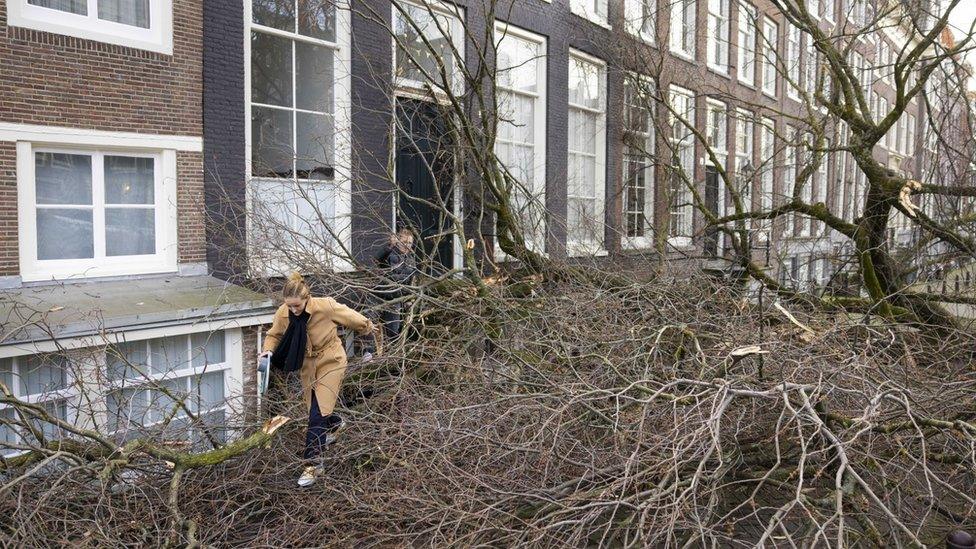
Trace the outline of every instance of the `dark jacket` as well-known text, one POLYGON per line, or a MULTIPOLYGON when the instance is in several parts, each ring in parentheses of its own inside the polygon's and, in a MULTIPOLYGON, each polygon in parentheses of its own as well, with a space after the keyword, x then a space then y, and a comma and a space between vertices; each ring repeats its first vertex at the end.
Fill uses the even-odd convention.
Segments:
POLYGON ((388 243, 379 250, 375 257, 377 265, 387 280, 394 285, 409 285, 417 270, 415 256, 412 251, 402 252, 397 246, 388 243))

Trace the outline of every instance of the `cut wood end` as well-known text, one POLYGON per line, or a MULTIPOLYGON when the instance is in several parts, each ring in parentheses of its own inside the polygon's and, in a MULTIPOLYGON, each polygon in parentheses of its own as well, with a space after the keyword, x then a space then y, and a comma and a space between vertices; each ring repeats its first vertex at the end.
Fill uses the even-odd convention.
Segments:
POLYGON ((291 418, 284 416, 279 415, 272 418, 265 423, 262 430, 265 434, 272 435, 277 430, 291 420, 291 418))
POLYGON ((756 345, 750 345, 735 349, 730 352, 730 356, 739 358, 757 354, 766 354, 770 351, 763 350, 760 346, 756 345))

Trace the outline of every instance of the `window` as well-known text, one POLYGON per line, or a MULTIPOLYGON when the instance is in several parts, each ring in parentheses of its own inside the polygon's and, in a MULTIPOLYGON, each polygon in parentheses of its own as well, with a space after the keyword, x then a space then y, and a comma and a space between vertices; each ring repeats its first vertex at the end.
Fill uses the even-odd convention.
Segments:
POLYGON ((687 58, 694 58, 695 54, 696 26, 696 0, 676 0, 670 4, 671 13, 670 34, 670 48, 672 52, 687 58))
MULTIPOLYGON (((760 166, 759 170, 760 186, 760 207, 762 211, 768 211, 772 209, 773 205, 775 165, 775 121, 764 117, 761 122, 760 133, 760 166)), ((762 238, 767 238, 772 225, 771 220, 762 220, 762 238)))
POLYGON ((227 357, 226 332, 218 331, 180 335, 118 344, 106 350, 106 378, 111 386, 106 397, 106 430, 124 439, 149 434, 157 434, 185 440, 201 440, 200 425, 190 421, 184 406, 210 428, 218 440, 225 440, 224 427, 229 415, 226 399, 231 364, 227 357))
POLYGON ((655 41, 656 25, 656 0, 625 0, 625 19, 627 31, 643 40, 653 43, 655 41))
POLYGON ((692 194, 688 186, 694 183, 694 148, 695 144, 694 135, 688 125, 695 126, 695 115, 694 96, 691 91, 671 85, 669 96, 670 107, 675 112, 670 115, 671 134, 670 138, 673 157, 669 193, 669 237, 672 244, 678 246, 690 246, 693 227, 693 211, 692 194))
POLYGON ((252 266, 266 274, 296 267, 295 257, 316 257, 328 263, 338 247, 334 237, 348 238, 348 200, 342 199, 348 192, 348 172, 340 168, 349 164, 348 130, 349 126, 349 83, 347 70, 349 50, 345 14, 330 2, 252 0, 249 39, 249 164, 250 185, 249 238, 252 266))
MULTIPOLYGON (((794 197, 797 177, 800 170, 798 164, 800 157, 797 140, 797 130, 791 126, 787 126, 786 139, 786 155, 784 167, 784 175, 783 188, 784 202, 788 203, 793 201, 794 197)), ((792 235, 794 230, 794 216, 792 212, 784 216, 785 222, 785 227, 784 234, 788 236, 792 235)))
POLYGON ((175 202, 175 156, 171 150, 168 154, 37 147, 25 142, 19 146, 27 153, 18 164, 21 197, 21 256, 22 275, 26 281, 176 271, 175 202))
POLYGON ((728 74, 729 56, 729 0, 708 0, 707 29, 707 63, 710 68, 722 74, 728 74))
POLYGON ((495 150, 498 159, 516 180, 513 198, 529 248, 539 252, 544 251, 546 230, 545 220, 546 144, 546 39, 503 24, 497 24, 496 29, 497 98, 499 111, 495 150))
POLYGON ((817 52, 814 44, 812 35, 805 35, 804 40, 804 52, 803 56, 804 72, 804 90, 809 97, 809 101, 815 101, 814 94, 818 91, 817 80, 818 71, 817 62, 817 52))
POLYGON ((395 39, 395 75, 398 86, 426 92, 429 86, 434 93, 446 93, 448 85, 453 93, 461 93, 463 84, 458 63, 463 61, 463 32, 460 12, 446 4, 432 0, 421 3, 399 2, 393 3, 393 15, 395 39), (449 81, 444 81, 440 67, 442 62, 449 81))
POLYGON ((603 62, 579 52, 571 52, 569 60, 569 114, 567 224, 568 240, 567 246, 573 254, 595 253, 603 250, 604 220, 606 114, 606 67, 603 62))
MULTIPOLYGON (((756 26, 757 11, 754 7, 741 1, 738 6, 737 57, 738 80, 751 86, 755 85, 756 61, 756 41, 757 37, 756 26)), ((775 80, 773 86, 775 87, 775 80)))
POLYGON ((570 5, 572 13, 576 14, 598 24, 606 26, 608 17, 607 13, 608 7, 608 0, 571 0, 570 5))
POLYGON ((867 0, 851 0, 852 3, 851 8, 851 21, 854 26, 859 28, 864 27, 867 23, 867 0))
MULTIPOLYGON (((706 140, 706 144, 712 149, 716 156, 724 157, 727 151, 727 112, 725 104, 714 100, 707 100, 706 140)), ((705 162, 712 162, 706 156, 705 162)))
POLYGON ((8 22, 10 26, 22 27, 167 54, 173 54, 172 24, 173 0, 7 0, 8 22))
MULTIPOLYGON (((42 406, 53 417, 65 421, 69 421, 67 399, 71 392, 71 381, 68 375, 70 368, 66 357, 59 354, 41 354, 31 356, 0 359, 0 381, 12 392, 14 397, 25 402, 42 406)), ((7 456, 22 451, 15 446, 21 444, 32 445, 37 443, 30 431, 2 421, 19 422, 20 418, 12 408, 0 403, 0 456, 7 456)), ((58 439, 63 437, 56 425, 45 422, 38 422, 35 427, 45 439, 58 439)))
POLYGON ((912 114, 907 114, 907 131, 906 145, 905 154, 912 157, 915 153, 915 144, 916 120, 916 116, 912 114))
POLYGON ((624 195, 626 243, 631 247, 648 247, 652 245, 654 199, 656 194, 654 184, 655 147, 653 117, 654 107, 654 86, 651 80, 630 73, 624 80, 624 140, 623 157, 624 195))
POLYGON ((762 91, 769 96, 776 97, 777 93, 777 58, 779 45, 778 38, 778 26, 775 22, 765 16, 763 19, 763 52, 761 60, 762 86, 762 91))
MULTIPOLYGON (((801 171, 808 165, 814 161, 814 154, 812 150, 813 144, 813 135, 806 132, 803 136, 803 140, 798 151, 798 164, 797 173, 801 171)), ((799 198, 805 204, 811 204, 813 200, 814 186, 816 186, 821 174, 824 165, 822 161, 817 168, 801 185, 799 198)), ((801 215, 799 223, 799 236, 807 237, 811 234, 812 219, 806 215, 801 215)))
POLYGON ((755 126, 753 114, 747 110, 737 109, 735 125, 736 130, 735 149, 735 172, 739 186, 738 191, 745 208, 751 208, 751 191, 752 175, 755 169, 754 158, 754 134, 755 126))
POLYGON ((820 16, 827 21, 833 23, 835 20, 835 7, 834 0, 820 0, 820 16))
POLYGON ((787 94, 791 99, 799 100, 800 73, 801 43, 801 34, 799 28, 793 25, 788 23, 787 32, 787 49, 785 58, 787 82, 786 81, 787 94))

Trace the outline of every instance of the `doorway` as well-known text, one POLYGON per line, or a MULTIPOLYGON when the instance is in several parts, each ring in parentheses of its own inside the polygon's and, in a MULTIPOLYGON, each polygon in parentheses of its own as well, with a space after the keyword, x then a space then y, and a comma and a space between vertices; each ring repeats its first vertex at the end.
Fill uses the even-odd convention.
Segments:
POLYGON ((436 276, 453 269, 455 256, 453 221, 445 212, 455 212, 454 185, 457 173, 455 165, 455 146, 449 135, 439 106, 434 102, 399 97, 396 106, 396 140, 395 181, 398 191, 396 201, 396 220, 398 225, 411 227, 418 241, 416 249, 420 269, 430 275, 436 276))

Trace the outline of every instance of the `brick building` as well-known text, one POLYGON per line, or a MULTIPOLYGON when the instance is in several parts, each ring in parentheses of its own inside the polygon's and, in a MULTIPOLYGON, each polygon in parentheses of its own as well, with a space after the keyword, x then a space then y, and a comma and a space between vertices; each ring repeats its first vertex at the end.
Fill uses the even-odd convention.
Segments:
MULTIPOLYGON (((271 303, 262 295, 211 277, 207 266, 203 158, 203 10, 199 1, 185 0, 110 1, 3 0, 0 4, 0 327, 0 380, 20 398, 42 404, 60 418, 124 435, 136 428, 150 428, 163 420, 155 403, 167 400, 149 381, 161 384, 177 394, 193 393, 192 406, 203 418, 217 421, 238 404, 223 397, 242 393, 245 357, 253 357, 257 325, 270 319, 271 303)), ((17 433, 0 425, 0 441, 16 443, 17 433)))
MULTIPOLYGON (((367 263, 377 241, 397 223, 415 223, 425 238, 443 231, 443 217, 407 204, 400 194, 423 198, 451 188, 423 165, 433 148, 417 152, 418 143, 441 126, 417 62, 438 66, 420 45, 426 38, 448 67, 478 63, 485 45, 469 41, 494 31, 501 79, 495 92, 507 110, 495 151, 524 187, 530 244, 554 257, 671 255, 727 263, 729 250, 690 203, 690 193, 672 174, 684 171, 714 211, 729 211, 730 194, 718 174, 722 169, 741 178, 754 206, 767 208, 792 196, 791 182, 803 164, 802 129, 790 117, 804 114, 800 92, 817 85, 816 55, 809 36, 790 25, 769 0, 521 0, 500 4, 491 30, 481 1, 431 2, 432 11, 408 0, 359 0, 351 11, 327 2, 252 0, 0 0, 0 284, 4 289, 4 326, 25 325, 0 342, 0 372, 26 397, 61 403, 71 400, 71 370, 95 373, 105 397, 93 417, 117 428, 121 419, 152 424, 152 414, 121 414, 121 401, 142 412, 158 394, 139 386, 125 387, 113 352, 156 371, 160 359, 187 365, 173 383, 215 397, 240 392, 257 338, 253 327, 268 320, 269 301, 233 284, 302 267, 302 254, 342 270, 367 263), (704 134, 715 156, 685 128, 671 124, 662 99, 704 134), (210 366, 210 353, 220 358, 216 384, 193 375, 210 366), (254 219, 261 212, 278 224, 269 231, 254 219), (59 327, 53 333, 40 329, 39 316, 59 327), (320 256, 332 249, 351 250, 348 257, 320 256), (50 399, 32 389, 54 384, 50 399), (73 342, 59 354, 54 339, 73 342)), ((819 223, 795 216, 756 227, 756 239, 771 244, 771 273, 800 288, 823 284, 835 268, 829 258, 845 253, 842 242, 819 223)), ((838 152, 822 165, 801 195, 853 221, 862 204, 866 183, 849 156, 838 152)), ((905 39, 895 28, 867 37, 852 55, 873 110, 883 113, 894 100, 890 65, 905 39)), ((875 154, 892 169, 919 177, 932 167, 919 153, 928 138, 926 108, 917 98, 875 154)), ((876 2, 865 0, 810 1, 824 30, 867 22, 876 2)), ((457 195, 450 202, 470 235, 480 230, 492 248, 491 221, 471 214, 479 197, 457 195)), ((426 250, 439 264, 457 264, 461 242, 432 239, 426 250)), ((911 230, 896 223, 892 241, 910 241, 911 230)))

